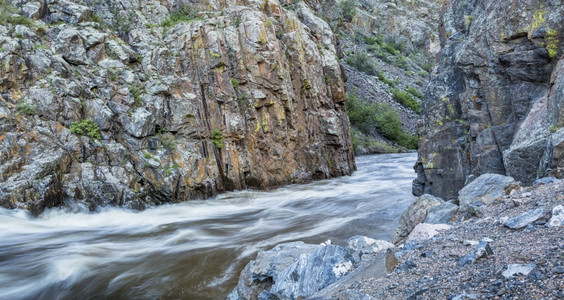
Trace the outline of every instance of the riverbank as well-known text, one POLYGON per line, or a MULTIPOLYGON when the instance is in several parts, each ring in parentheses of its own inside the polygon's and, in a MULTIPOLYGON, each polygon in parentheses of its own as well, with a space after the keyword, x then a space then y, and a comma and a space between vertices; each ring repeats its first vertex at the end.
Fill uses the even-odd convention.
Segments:
POLYGON ((488 175, 477 179, 461 192, 460 206, 450 210, 454 204, 429 196, 418 198, 402 215, 399 228, 393 236, 402 244, 395 247, 382 241, 368 241, 371 247, 356 247, 360 244, 350 240, 346 248, 332 245, 315 245, 314 250, 307 250, 286 258, 282 265, 273 260, 269 261, 271 268, 261 276, 257 276, 261 269, 254 266, 264 264, 261 259, 271 255, 284 257, 284 253, 263 252, 247 266, 245 277, 231 295, 229 299, 244 299, 242 285, 254 289, 249 299, 294 299, 300 297, 312 299, 470 299, 562 299, 564 295, 563 281, 564 277, 564 229, 561 225, 564 217, 564 182, 557 180, 544 180, 531 187, 522 187, 511 179, 500 175, 488 175), (319 274, 330 274, 334 280, 314 280, 320 276, 303 271, 314 261, 324 272, 317 270, 319 274), (337 259, 328 255, 327 247, 332 247, 341 251, 337 259), (341 276, 334 276, 335 266, 349 266, 341 276), (320 291, 301 295, 300 287, 308 286, 307 292, 311 292, 314 283, 320 291), (255 289, 255 284, 268 277, 270 281, 262 286, 266 290, 255 289), (277 284, 276 280, 286 275, 285 284, 277 284), (426 224, 439 223, 446 218, 446 224, 426 224))
POLYGON ((538 185, 519 189, 495 199, 491 205, 479 207, 476 213, 479 217, 474 216, 466 221, 463 214, 459 213, 453 218, 457 221, 449 222, 450 227, 429 240, 408 242, 404 247, 395 249, 395 256, 398 261, 394 271, 385 276, 365 279, 343 287, 332 295, 331 299, 346 299, 346 294, 365 295, 366 299, 564 299, 564 227, 562 227, 564 191, 564 183, 559 181, 554 183, 538 185))

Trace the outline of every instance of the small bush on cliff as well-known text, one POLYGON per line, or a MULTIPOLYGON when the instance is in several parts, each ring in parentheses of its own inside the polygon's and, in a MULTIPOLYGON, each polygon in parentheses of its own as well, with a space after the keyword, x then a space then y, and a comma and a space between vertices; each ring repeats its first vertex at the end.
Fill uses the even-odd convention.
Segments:
POLYGON ((376 68, 374 63, 368 54, 364 52, 359 52, 361 53, 351 55, 349 56, 345 59, 346 63, 358 70, 365 73, 369 75, 378 75, 379 72, 376 68))
POLYGON ((341 8, 344 19, 348 21, 352 21, 356 14, 356 9, 355 2, 351 0, 345 0, 340 3, 340 8, 341 8))
POLYGON ((392 98, 404 106, 411 109, 416 112, 420 114, 420 104, 414 99, 410 93, 394 88, 392 91, 392 98))
POLYGON ((17 11, 14 7, 9 1, 5 0, 0 0, 0 24, 10 23, 14 25, 22 25, 29 26, 33 24, 32 20, 24 16, 13 16, 17 11))
POLYGON ((212 129, 211 135, 213 143, 215 144, 218 149, 222 149, 223 147, 223 138, 222 134, 218 129, 214 129, 213 131, 212 129))
POLYGON ((162 22, 161 22, 160 26, 166 29, 173 27, 179 23, 183 22, 188 23, 197 20, 203 20, 203 18, 198 15, 198 11, 186 5, 184 5, 178 9, 162 22))
POLYGON ((383 136, 395 142, 401 146, 410 149, 417 149, 418 138, 411 135, 403 129, 402 123, 397 113, 388 104, 374 103, 366 103, 362 101, 354 94, 347 95, 346 109, 352 126, 365 134, 369 134, 374 128, 383 136))
POLYGON ((86 119, 79 122, 73 122, 68 130, 72 133, 81 136, 87 136, 91 138, 92 139, 97 140, 101 139, 101 136, 99 126, 93 121, 89 119, 86 119))
POLYGON ((16 108, 21 114, 26 115, 35 115, 37 114, 37 110, 32 106, 26 102, 22 101, 16 105, 16 108))
POLYGON ((416 89, 412 87, 407 87, 406 92, 407 92, 418 98, 422 99, 424 96, 423 94, 416 89))

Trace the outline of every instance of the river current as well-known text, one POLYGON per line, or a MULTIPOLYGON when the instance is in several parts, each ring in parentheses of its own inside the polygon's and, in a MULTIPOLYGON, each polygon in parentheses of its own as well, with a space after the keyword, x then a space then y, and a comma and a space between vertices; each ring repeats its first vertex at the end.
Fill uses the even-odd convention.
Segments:
POLYGON ((226 193, 205 201, 189 201, 182 204, 167 205, 136 211, 114 208, 106 208, 94 213, 84 212, 71 212, 60 209, 50 209, 36 219, 24 211, 0 209, 0 299, 223 299, 237 283, 240 271, 261 250, 267 250, 280 243, 300 240, 309 243, 320 243, 330 239, 334 244, 345 245, 348 238, 358 234, 389 241, 401 213, 414 199, 411 193, 411 182, 415 176, 412 166, 416 159, 416 154, 390 154, 356 157, 358 170, 353 175, 301 185, 292 185, 269 191, 243 191, 226 193))

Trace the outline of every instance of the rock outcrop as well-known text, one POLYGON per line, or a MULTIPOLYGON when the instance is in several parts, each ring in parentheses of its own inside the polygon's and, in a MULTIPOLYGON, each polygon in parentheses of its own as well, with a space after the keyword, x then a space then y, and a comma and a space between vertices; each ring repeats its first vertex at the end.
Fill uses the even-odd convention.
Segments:
POLYGON ((244 299, 287 299, 297 299, 301 297, 307 297, 333 283, 353 269, 353 258, 347 249, 333 245, 313 245, 300 242, 281 244, 268 251, 262 251, 258 253, 256 260, 250 262, 241 273, 238 285, 227 298, 231 300, 244 299))
POLYGON ((446 1, 441 14, 440 34, 442 50, 439 65, 425 94, 423 103, 424 119, 420 126, 421 138, 418 162, 415 167, 419 177, 415 180, 413 191, 416 195, 427 193, 446 199, 454 198, 470 177, 488 173, 494 173, 510 176, 526 185, 550 172, 562 177, 562 134, 558 129, 563 126, 564 72, 562 56, 564 6, 561 2, 528 0, 519 2, 475 0, 469 1, 453 0, 446 1))
POLYGON ((441 199, 428 194, 418 197, 400 216, 400 218, 398 227, 392 236, 392 243, 396 244, 400 244, 405 241, 417 225, 423 222, 436 225, 447 223, 458 209, 458 206, 451 203, 446 202, 441 199))
POLYGON ((302 3, 291 5, 290 1, 192 1, 186 6, 184 2, 134 1, 109 1, 105 2, 51 0, 47 1, 11 1, 20 15, 0 12, 7 21, 0 26, 0 171, 0 206, 11 208, 26 208, 37 214, 46 207, 59 206, 73 200, 94 210, 100 204, 142 208, 147 205, 209 197, 221 191, 251 187, 268 188, 290 183, 350 174, 355 168, 346 113, 344 109, 345 87, 334 44, 335 39, 327 24, 302 3))

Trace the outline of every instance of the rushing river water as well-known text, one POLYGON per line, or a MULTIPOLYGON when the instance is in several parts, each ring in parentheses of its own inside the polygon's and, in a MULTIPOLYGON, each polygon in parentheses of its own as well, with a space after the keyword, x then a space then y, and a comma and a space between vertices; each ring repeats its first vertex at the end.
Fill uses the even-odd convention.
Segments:
POLYGON ((357 157, 358 171, 350 176, 300 185, 294 185, 270 191, 231 192, 206 201, 191 201, 183 204, 167 205, 140 211, 109 208, 97 213, 74 213, 51 209, 36 219, 22 211, 0 209, 0 299, 98 299, 102 298, 123 299, 222 299, 236 285, 239 273, 248 261, 255 258, 257 251, 268 249, 280 243, 298 240, 317 244, 331 238, 334 244, 344 245, 349 237, 359 234, 379 239, 389 240, 401 213, 414 198, 411 194, 411 182, 415 175, 412 168, 417 157, 414 153, 357 157))

